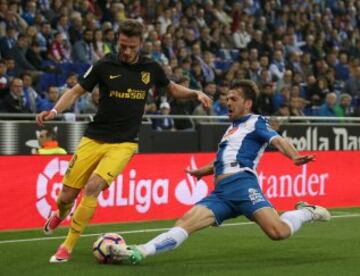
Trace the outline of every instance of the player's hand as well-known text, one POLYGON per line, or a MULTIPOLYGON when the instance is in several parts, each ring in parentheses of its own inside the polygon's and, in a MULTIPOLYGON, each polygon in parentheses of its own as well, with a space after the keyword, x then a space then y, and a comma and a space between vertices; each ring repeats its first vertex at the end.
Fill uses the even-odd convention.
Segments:
POLYGON ((192 176, 196 177, 198 181, 199 180, 203 177, 201 176, 203 176, 200 170, 193 170, 187 169, 184 171, 192 176))
POLYGON ((52 111, 43 111, 40 113, 36 115, 36 122, 38 126, 43 127, 45 121, 52 120, 56 117, 56 113, 55 112, 51 110, 52 111))
POLYGON ((212 102, 213 102, 211 98, 204 93, 200 91, 198 91, 197 96, 197 100, 199 100, 202 104, 204 107, 204 108, 208 109, 212 104, 212 102))
POLYGON ((313 155, 306 155, 302 156, 298 156, 293 159, 294 164, 298 166, 301 165, 302 165, 315 160, 315 156, 313 155))

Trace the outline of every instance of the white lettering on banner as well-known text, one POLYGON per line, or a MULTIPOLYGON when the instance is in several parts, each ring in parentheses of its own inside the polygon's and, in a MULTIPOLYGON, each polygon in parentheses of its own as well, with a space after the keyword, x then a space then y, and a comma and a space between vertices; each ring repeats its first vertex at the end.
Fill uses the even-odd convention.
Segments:
POLYGON ((152 179, 140 179, 136 181, 136 169, 131 169, 129 173, 129 181, 128 185, 129 189, 128 194, 125 194, 124 183, 124 176, 120 174, 105 193, 103 192, 99 195, 98 200, 99 206, 103 207, 124 206, 134 206, 139 213, 146 213, 150 208, 152 203, 158 205, 167 204, 169 200, 169 179, 157 179, 153 181, 152 179))
MULTIPOLYGON (((57 175, 64 176, 65 173, 68 166, 68 160, 59 160, 59 158, 55 158, 50 160, 42 172, 39 173, 37 180, 37 199, 36 207, 40 215, 46 220, 50 214, 52 210, 51 204, 47 201, 46 197, 49 193, 53 202, 56 202, 59 193, 62 187, 62 183, 56 182, 53 180, 57 175)), ((75 203, 73 208, 71 212, 75 209, 76 203, 75 203)), ((71 218, 68 216, 68 220, 71 218)))
POLYGON ((348 135, 348 130, 345 128, 335 128, 334 126, 333 131, 335 135, 335 150, 356 150, 360 149, 360 137, 348 135))
POLYGON ((298 197, 309 196, 313 197, 318 196, 325 196, 326 181, 329 180, 329 174, 327 173, 317 174, 315 173, 308 175, 307 169, 307 165, 303 165, 301 173, 293 177, 289 175, 283 175, 277 176, 273 175, 265 176, 263 172, 260 172, 258 176, 260 186, 264 193, 268 198, 275 198, 298 197))
MULTIPOLYGON (((298 150, 330 150, 329 137, 318 136, 318 127, 308 127, 306 130, 305 136, 293 137, 288 136, 287 129, 283 133, 283 137, 289 139, 294 145, 298 150)), ((330 138, 334 140, 334 150, 356 150, 360 149, 360 137, 355 135, 349 135, 349 129, 343 128, 331 127, 335 137, 330 138)))
POLYGON ((289 137, 287 133, 287 130, 284 130, 283 134, 282 134, 284 138, 286 138, 290 139, 292 143, 293 143, 297 150, 329 150, 329 138, 325 137, 318 137, 318 129, 317 127, 311 128, 313 127, 308 127, 306 131, 306 135, 305 136, 295 137, 289 137))

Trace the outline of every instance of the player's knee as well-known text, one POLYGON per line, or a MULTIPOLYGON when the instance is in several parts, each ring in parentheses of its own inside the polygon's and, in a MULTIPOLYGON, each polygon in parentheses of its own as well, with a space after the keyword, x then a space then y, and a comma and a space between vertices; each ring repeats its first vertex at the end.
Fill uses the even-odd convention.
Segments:
POLYGON ((79 192, 78 191, 74 189, 75 190, 69 190, 63 189, 59 196, 57 200, 58 204, 69 204, 74 202, 79 192))
POLYGON ((266 233, 271 240, 278 241, 286 239, 289 237, 289 233, 286 231, 281 230, 283 229, 273 228, 266 232, 266 233))
POLYGON ((91 177, 90 178, 85 186, 84 190, 84 194, 87 196, 97 197, 100 193, 106 186, 107 185, 105 181, 100 177, 96 175, 95 175, 91 177))

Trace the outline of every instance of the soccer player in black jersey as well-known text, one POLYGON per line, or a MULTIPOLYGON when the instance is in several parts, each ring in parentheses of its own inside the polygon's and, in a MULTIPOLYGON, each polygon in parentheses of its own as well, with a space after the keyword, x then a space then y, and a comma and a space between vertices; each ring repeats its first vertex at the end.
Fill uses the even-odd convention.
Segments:
POLYGON ((68 235, 55 254, 50 259, 50 263, 59 263, 68 261, 77 241, 94 214, 97 202, 97 198, 101 191, 111 184, 115 177, 120 174, 131 159, 137 149, 137 144, 136 140, 143 114, 145 102, 149 89, 153 86, 160 88, 166 88, 168 93, 175 98, 186 99, 197 99, 206 107, 211 106, 211 99, 202 92, 189 89, 169 81, 160 65, 153 61, 140 55, 143 31, 143 25, 136 20, 127 20, 120 26, 118 42, 119 55, 109 54, 95 63, 85 74, 83 79, 74 87, 65 92, 52 110, 41 112, 35 119, 40 126, 46 121, 54 119, 57 114, 67 109, 82 95, 87 91, 91 91, 98 84, 100 92, 99 108, 93 122, 89 123, 84 135, 70 163, 63 180, 63 186, 57 200, 58 210, 53 212, 45 224, 43 230, 45 234, 50 235, 68 215, 79 193, 83 188, 83 196, 72 217, 68 235))

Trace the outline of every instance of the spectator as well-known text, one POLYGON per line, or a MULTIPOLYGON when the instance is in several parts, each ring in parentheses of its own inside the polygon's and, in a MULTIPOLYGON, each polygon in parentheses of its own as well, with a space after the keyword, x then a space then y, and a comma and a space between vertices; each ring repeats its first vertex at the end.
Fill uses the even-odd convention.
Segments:
POLYGON ((289 104, 290 116, 305 116, 305 115, 303 111, 303 99, 299 97, 293 96, 291 96, 289 104))
MULTIPOLYGON (((170 113, 173 115, 191 115, 193 111, 193 105, 191 102, 180 99, 177 99, 171 102, 171 109, 170 113)), ((193 129, 193 122, 189 119, 174 119, 174 125, 176 130, 189 130, 193 129)), ((189 79, 185 77, 181 78, 178 83, 186 87, 189 87, 189 79)))
MULTIPOLYGON (((67 77, 66 82, 63 86, 59 87, 59 90, 60 96, 63 95, 66 90, 70 89, 76 85, 78 81, 78 76, 76 73, 72 72, 70 72, 67 77)), ((84 100, 81 98, 77 100, 74 105, 67 109, 64 113, 79 113, 79 107, 81 106, 81 102, 79 101, 84 100)))
POLYGON ((5 58, 10 56, 11 54, 11 52, 16 45, 16 40, 17 32, 15 28, 10 26, 8 26, 6 30, 6 36, 1 37, 0 40, 0 51, 2 56, 5 57, 5 58))
POLYGON ((239 25, 239 28, 233 33, 233 37, 235 45, 235 47, 239 49, 243 49, 247 47, 248 43, 251 41, 251 37, 249 33, 246 30, 245 22, 241 21, 239 25))
POLYGON ((25 32, 28 25, 25 20, 21 17, 18 11, 18 5, 16 2, 12 2, 9 6, 8 10, 5 13, 5 15, 4 20, 7 27, 9 27, 13 28, 18 31, 18 32, 23 33, 25 32))
POLYGON ((0 60, 0 100, 5 97, 8 93, 9 87, 9 80, 7 74, 7 68, 4 60, 0 60))
POLYGON ((273 100, 274 90, 273 83, 269 82, 264 85, 261 90, 257 103, 259 114, 264 115, 271 115, 275 112, 274 107, 273 100))
POLYGON ((342 53, 340 53, 339 60, 340 61, 336 64, 335 69, 336 79, 342 81, 347 81, 349 78, 349 74, 348 55, 344 52, 342 53))
MULTIPOLYGON (((203 116, 216 116, 215 112, 213 108, 213 106, 208 107, 210 108, 205 109, 202 104, 198 104, 195 108, 192 114, 192 115, 203 116)), ((197 124, 200 123, 204 123, 215 122, 215 120, 213 119, 195 119, 195 123, 197 124)))
POLYGON ((218 100, 213 103, 213 108, 215 115, 220 116, 226 116, 228 112, 227 105, 227 98, 226 94, 220 94, 218 100))
POLYGON ((275 111, 279 109, 280 106, 285 105, 289 102, 290 98, 290 88, 292 87, 286 86, 283 87, 279 90, 281 91, 276 91, 273 97, 273 103, 274 109, 275 111))
POLYGON ((320 108, 318 112, 318 116, 335 117, 336 115, 335 111, 335 107, 337 99, 337 97, 335 93, 330 93, 326 95, 326 99, 325 102, 320 108))
POLYGON ((97 112, 99 103, 100 95, 98 87, 96 87, 93 91, 92 93, 87 93, 84 97, 82 104, 82 105, 80 108, 80 112, 83 113, 87 113, 94 114, 97 112))
POLYGON ((309 53, 304 53, 301 60, 301 68, 302 76, 305 78, 310 77, 308 76, 314 75, 314 67, 311 58, 311 54, 309 53))
POLYGON ((39 145, 41 147, 37 150, 37 154, 44 155, 62 155, 67 154, 66 150, 60 147, 56 138, 56 135, 54 130, 50 128, 46 128, 48 129, 44 129, 40 130, 37 136, 39 145))
POLYGON ((168 60, 175 58, 176 58, 175 50, 173 46, 173 39, 171 35, 172 34, 166 33, 163 37, 162 48, 162 52, 164 53, 168 60))
POLYGON ((97 60, 101 58, 105 55, 105 46, 103 40, 103 34, 101 30, 102 29, 97 29, 93 31, 95 32, 94 33, 93 46, 95 54, 95 59, 97 59, 97 60))
POLYGON ((37 111, 37 103, 39 102, 40 98, 38 94, 32 86, 32 84, 33 80, 31 75, 27 73, 24 73, 22 76, 23 85, 24 97, 24 104, 26 108, 26 109, 30 110, 31 113, 36 113, 37 111))
POLYGON ((73 53, 72 52, 73 61, 85 64, 93 64, 93 61, 94 63, 96 57, 94 49, 93 38, 93 34, 92 30, 86 29, 84 32, 83 39, 76 42, 72 49, 73 53))
POLYGON ((60 71, 53 65, 45 65, 45 61, 41 55, 40 45, 37 41, 33 41, 30 48, 26 51, 26 58, 37 71, 42 71, 52 73, 57 73, 60 71))
POLYGON ((7 57, 9 58, 5 58, 5 64, 7 68, 7 75, 9 79, 10 80, 14 78, 15 77, 20 75, 20 72, 17 71, 16 68, 15 60, 11 57, 7 57))
POLYGON ((263 41, 263 35, 262 31, 258 30, 256 30, 253 35, 250 42, 249 41, 248 46, 247 44, 248 49, 257 49, 259 54, 262 55, 264 54, 263 41))
POLYGON ((37 42, 39 43, 40 51, 41 54, 44 59, 47 58, 48 54, 48 49, 50 48, 51 42, 53 39, 51 27, 50 23, 46 22, 42 22, 40 28, 40 32, 37 33, 37 42))
POLYGON ((283 54, 280 50, 276 50, 274 53, 274 57, 269 69, 273 79, 277 81, 281 81, 283 79, 285 71, 285 64, 283 54))
MULTIPOLYGON (((156 122, 156 130, 175 130, 174 120, 173 119, 168 117, 163 117, 165 118, 157 119, 156 122)), ((170 114, 170 105, 168 102, 164 102, 160 104, 160 114, 165 116, 170 114)))
POLYGON ((155 41, 153 44, 153 48, 151 56, 152 56, 152 59, 163 65, 168 65, 168 59, 162 51, 161 42, 162 41, 155 41))
POLYGON ((58 88, 54 86, 49 86, 47 90, 47 92, 44 99, 40 99, 37 104, 37 112, 43 112, 41 111, 51 110, 55 105, 55 104, 59 98, 60 97, 58 88))
POLYGON ((21 79, 17 78, 16 78, 11 81, 10 86, 10 94, 6 95, 3 101, 3 105, 4 109, 5 112, 14 113, 29 113, 32 111, 26 107, 26 103, 24 95, 23 87, 23 83, 21 79))
POLYGON ((71 20, 71 24, 68 31, 69 35, 69 40, 72 45, 74 45, 76 42, 81 40, 83 36, 83 21, 80 13, 78 12, 74 12, 76 13, 73 13, 70 20, 71 20))
POLYGON ((54 36, 54 39, 49 48, 49 56, 54 62, 58 63, 62 63, 69 62, 70 60, 70 49, 68 44, 67 43, 65 34, 60 32, 56 32, 54 36))
POLYGON ((15 60, 15 70, 20 73, 20 74, 26 70, 28 71, 32 71, 34 75, 38 75, 39 73, 33 65, 27 60, 26 55, 29 45, 29 40, 27 36, 20 34, 18 38, 16 46, 12 49, 11 53, 11 57, 15 60))
POLYGON ((281 104, 277 110, 273 115, 276 116, 283 116, 285 117, 290 116, 290 112, 289 107, 287 104, 283 103, 284 104, 281 104))
POLYGON ((358 65, 354 70, 350 77, 351 78, 347 81, 346 82, 342 91, 342 93, 345 93, 350 95, 356 99, 360 99, 360 65, 358 65))
POLYGON ((210 34, 210 30, 208 27, 204 27, 201 29, 200 36, 200 43, 202 52, 206 52, 207 51, 212 52, 214 53, 218 51, 218 46, 216 42, 213 39, 210 34))
POLYGON ((36 11, 37 13, 36 6, 36 1, 32 0, 31 1, 27 1, 25 10, 22 14, 22 18, 26 21, 28 25, 33 25, 35 21, 36 11))
POLYGON ((305 45, 302 46, 301 49, 304 53, 309 53, 313 61, 320 58, 320 56, 317 48, 314 46, 315 38, 313 35, 310 34, 306 36, 306 41, 305 45))
POLYGON ((111 29, 106 29, 104 32, 104 53, 105 55, 109 53, 114 53, 116 52, 115 45, 114 41, 115 37, 114 31, 111 29))
POLYGON ((352 98, 351 97, 349 94, 341 94, 340 96, 340 100, 338 104, 336 104, 334 108, 335 114, 338 117, 349 117, 354 115, 354 111, 351 105, 352 98))
POLYGON ((161 36, 165 34, 168 27, 172 22, 171 14, 171 10, 172 9, 168 8, 158 17, 158 21, 157 21, 160 25, 160 34, 161 36))

